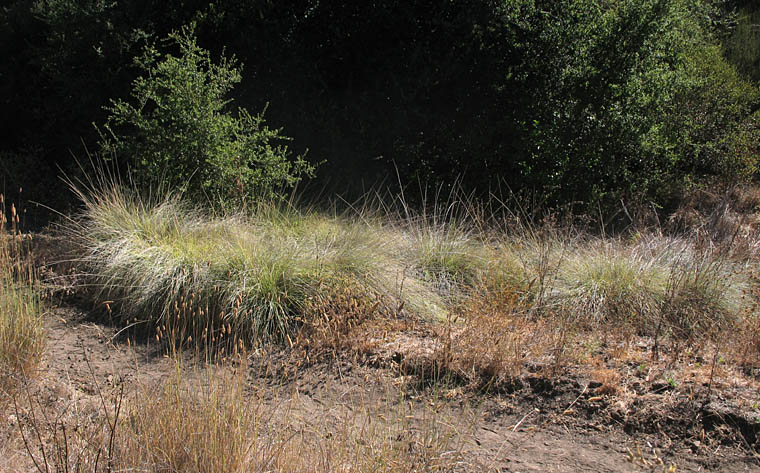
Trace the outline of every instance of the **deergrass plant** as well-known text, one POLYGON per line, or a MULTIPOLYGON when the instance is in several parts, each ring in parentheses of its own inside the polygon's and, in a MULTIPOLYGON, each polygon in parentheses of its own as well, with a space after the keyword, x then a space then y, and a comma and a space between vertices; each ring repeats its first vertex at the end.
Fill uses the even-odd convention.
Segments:
POLYGON ((422 278, 434 282, 442 289, 450 289, 458 283, 471 284, 488 260, 485 246, 473 229, 468 227, 468 222, 447 221, 440 217, 430 220, 424 216, 408 218, 399 232, 404 236, 410 255, 422 278))
MULTIPOLYGON (((158 336, 181 342, 226 343, 227 350, 273 337, 293 344, 298 326, 331 327, 331 323, 309 324, 316 317, 335 319, 336 310, 343 310, 356 320, 364 320, 371 315, 408 316, 439 323, 456 315, 465 327, 489 311, 483 301, 510 301, 510 308, 499 313, 523 327, 539 322, 569 333, 600 331, 637 336, 685 340, 709 339, 719 329, 739 324, 749 279, 742 265, 687 237, 670 238, 652 233, 600 238, 549 222, 542 226, 523 224, 508 226, 494 215, 486 216, 472 204, 454 202, 415 214, 402 200, 389 205, 367 201, 358 209, 333 213, 264 202, 244 212, 222 215, 205 214, 176 196, 155 194, 150 198, 104 180, 99 187, 79 193, 86 207, 83 215, 69 226, 89 269, 95 295, 124 324, 156 327, 158 336)), ((504 331, 515 324, 505 321, 504 331)))
POLYGON ((578 347, 584 340, 618 338, 647 337, 653 340, 656 353, 664 339, 677 349, 687 343, 697 348, 707 342, 719 342, 729 333, 750 337, 754 318, 747 295, 752 285, 745 267, 721 256, 719 252, 706 251, 690 238, 668 238, 658 235, 601 238, 556 232, 549 229, 546 233, 514 232, 496 244, 489 265, 454 309, 459 321, 442 338, 441 362, 460 377, 482 387, 492 382, 521 376, 527 363, 541 366, 555 372, 566 364, 582 359, 578 347))
POLYGON ((581 325, 591 327, 607 324, 622 326, 637 330, 644 330, 650 317, 657 312, 664 295, 664 287, 667 280, 667 268, 657 264, 655 259, 642 255, 637 249, 615 241, 588 242, 569 255, 559 274, 557 296, 561 303, 581 325))
POLYGON ((726 321, 740 312, 745 303, 742 295, 748 287, 748 277, 743 267, 724 259, 718 254, 698 249, 696 243, 686 238, 671 238, 640 235, 630 240, 614 237, 601 238, 578 236, 567 241, 557 241, 527 248, 528 256, 520 257, 529 264, 523 265, 523 280, 529 279, 532 285, 543 279, 538 311, 564 314, 573 326, 586 330, 622 330, 638 335, 653 335, 656 330, 664 330, 675 337, 707 335, 708 329, 726 321), (693 325, 696 330, 685 332, 682 324, 693 325), (682 317, 674 313, 676 306, 682 313, 682 317))
POLYGON ((215 333, 230 331, 242 338, 289 338, 295 321, 314 305, 306 302, 330 292, 340 292, 343 287, 357 287, 378 299, 385 309, 425 315, 445 312, 443 301, 431 285, 413 276, 412 263, 404 260, 402 246, 396 235, 380 224, 365 220, 356 222, 339 215, 330 216, 267 204, 238 215, 210 216, 190 208, 177 198, 167 197, 149 204, 132 191, 112 186, 100 191, 82 195, 86 210, 83 217, 72 224, 74 237, 80 244, 98 299, 113 307, 123 322, 144 321, 156 326, 181 326, 181 331, 189 337, 213 337, 215 333))

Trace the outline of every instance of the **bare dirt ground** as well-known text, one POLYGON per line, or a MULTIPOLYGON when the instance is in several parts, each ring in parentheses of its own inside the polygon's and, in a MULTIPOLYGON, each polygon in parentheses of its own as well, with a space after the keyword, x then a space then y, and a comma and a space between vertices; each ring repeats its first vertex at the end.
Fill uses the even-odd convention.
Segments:
MULTIPOLYGON (((287 349, 277 348, 251 353, 248 358, 251 385, 272 402, 282 402, 283 397, 297 400, 291 413, 305 422, 329 422, 330 416, 357 404, 376 405, 403 403, 420 415, 440 410, 442 418, 462 431, 463 471, 530 472, 649 472, 700 471, 729 472, 760 471, 758 389, 751 377, 740 383, 727 370, 708 380, 698 373, 679 384, 665 382, 655 366, 644 371, 635 363, 613 367, 624 376, 623 388, 614 393, 605 393, 600 382, 593 381, 585 369, 569 369, 552 378, 539 371, 486 389, 473 390, 450 380, 432 382, 413 367, 418 363, 404 347, 426 345, 425 332, 389 334, 386 340, 361 353, 341 353, 295 366, 287 349)), ((60 287, 54 299, 58 304, 44 316, 48 347, 35 387, 37 397, 52 405, 98 405, 100 392, 116 385, 155 382, 171 375, 177 364, 163 355, 163 348, 150 338, 129 338, 127 333, 93 316, 85 304, 77 301, 59 278, 60 287)), ((13 458, 10 471, 35 471, 22 443, 14 442, 0 452, 13 458)), ((10 411, 0 422, 13 426, 19 420, 10 411)))
MULTIPOLYGON (((287 374, 278 364, 287 362, 287 355, 280 351, 263 355, 251 355, 252 383, 278 393, 286 392, 298 399, 294 416, 324 420, 326 412, 357 403, 408 402, 418 411, 428 410, 431 404, 446 405, 447 422, 460 422, 466 434, 464 442, 464 468, 473 471, 528 472, 706 471, 727 472, 760 471, 760 463, 754 452, 758 423, 751 423, 731 410, 724 399, 732 395, 730 389, 714 394, 707 406, 689 401, 686 394, 658 387, 640 396, 627 406, 616 396, 595 396, 587 381, 569 375, 554 381, 530 376, 511 392, 469 393, 446 387, 426 388, 417 384, 414 375, 405 375, 393 358, 367 361, 346 358, 314 363, 287 374)), ((117 336, 117 328, 89 320, 85 312, 71 307, 59 307, 46 316, 48 347, 39 383, 45 390, 50 402, 66 403, 83 402, 98 403, 98 391, 120 382, 128 383, 157 381, 173 373, 176 364, 162 355, 159 347, 146 341, 128 342, 117 336)))

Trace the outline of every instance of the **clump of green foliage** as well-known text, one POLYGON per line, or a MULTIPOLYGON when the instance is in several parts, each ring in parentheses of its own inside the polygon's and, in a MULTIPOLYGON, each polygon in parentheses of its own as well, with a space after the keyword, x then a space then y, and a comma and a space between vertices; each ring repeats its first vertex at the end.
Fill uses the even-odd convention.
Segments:
POLYGON ((178 48, 179 54, 160 53, 155 47, 148 47, 135 61, 144 74, 132 83, 132 101, 114 100, 108 108, 109 116, 101 133, 100 149, 102 153, 127 160, 141 183, 152 183, 159 177, 172 188, 178 188, 194 196, 205 195, 213 201, 230 202, 243 202, 249 199, 268 199, 279 196, 284 189, 291 188, 303 177, 313 174, 313 168, 300 157, 291 160, 286 146, 281 143, 287 140, 279 130, 265 126, 263 114, 253 115, 241 107, 234 113, 229 110, 228 94, 241 79, 240 69, 235 60, 222 57, 219 63, 214 63, 209 52, 198 45, 191 28, 184 28, 169 35, 169 42, 178 48))
POLYGON ((574 247, 559 268, 554 290, 554 303, 562 308, 576 324, 594 329, 607 326, 623 332, 657 337, 664 334, 675 339, 711 338, 734 322, 744 303, 742 295, 747 286, 746 276, 739 273, 728 261, 696 250, 688 240, 661 238, 643 238, 634 242, 617 241, 612 238, 602 241, 588 241, 574 247))
POLYGON ((525 41, 515 43, 513 56, 522 58, 523 63, 505 63, 512 86, 503 90, 532 90, 530 99, 514 117, 522 127, 524 154, 519 156, 520 173, 545 193, 549 201, 566 202, 577 200, 617 204, 620 197, 643 196, 666 203, 685 183, 708 175, 734 179, 751 175, 756 171, 758 134, 749 132, 758 89, 738 76, 720 52, 713 20, 721 16, 716 6, 697 0, 624 0, 609 2, 594 0, 540 2, 513 0, 506 2, 499 26, 506 38, 525 37, 525 41))

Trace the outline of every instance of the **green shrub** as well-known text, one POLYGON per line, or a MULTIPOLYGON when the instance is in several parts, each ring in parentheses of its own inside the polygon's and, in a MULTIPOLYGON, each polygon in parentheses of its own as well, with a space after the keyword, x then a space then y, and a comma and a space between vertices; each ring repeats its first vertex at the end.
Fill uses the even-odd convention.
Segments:
POLYGON ((756 174, 758 167, 758 152, 759 146, 757 116, 752 111, 760 97, 757 87, 740 77, 736 70, 721 56, 718 45, 701 45, 693 50, 683 62, 682 68, 674 78, 679 83, 679 89, 660 110, 661 116, 658 121, 644 136, 644 147, 647 153, 665 158, 671 167, 669 175, 681 179, 708 175, 721 176, 727 179, 747 179, 756 174))
POLYGON ((284 189, 292 187, 303 177, 313 174, 313 168, 300 157, 289 160, 287 147, 281 144, 286 138, 276 129, 271 129, 264 125, 263 114, 253 115, 240 107, 235 114, 229 111, 227 95, 242 78, 235 60, 222 57, 218 64, 213 62, 209 52, 198 46, 190 27, 169 35, 169 41, 179 49, 179 56, 159 52, 155 47, 149 47, 135 61, 144 74, 132 83, 132 103, 115 99, 107 109, 110 114, 100 133, 101 137, 100 148, 102 153, 124 159, 133 167, 139 181, 149 183, 159 178, 174 188, 178 188, 196 197, 202 195, 227 203, 249 199, 270 198, 281 194, 284 189))

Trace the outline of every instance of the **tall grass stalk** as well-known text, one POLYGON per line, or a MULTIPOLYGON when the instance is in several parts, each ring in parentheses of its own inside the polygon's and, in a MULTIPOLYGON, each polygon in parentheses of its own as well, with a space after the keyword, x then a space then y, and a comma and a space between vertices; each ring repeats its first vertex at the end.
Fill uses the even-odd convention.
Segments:
MULTIPOLYGON (((0 194, 0 394, 5 393, 13 388, 21 377, 33 374, 44 350, 44 336, 41 319, 42 303, 36 282, 36 275, 29 252, 28 237, 22 235, 19 229, 20 219, 14 205, 7 209, 2 194, 0 194)), ((0 405, 5 401, 0 396, 0 405)))

